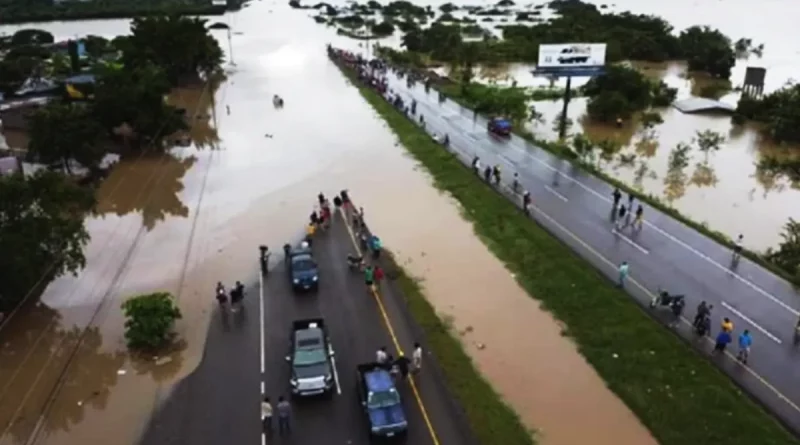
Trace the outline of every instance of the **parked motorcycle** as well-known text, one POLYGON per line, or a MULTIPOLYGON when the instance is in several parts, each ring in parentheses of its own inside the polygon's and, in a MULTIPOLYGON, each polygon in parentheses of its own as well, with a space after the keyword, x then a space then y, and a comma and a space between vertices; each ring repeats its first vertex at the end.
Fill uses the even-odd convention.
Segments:
POLYGON ((659 306, 671 307, 677 304, 685 304, 685 295, 675 294, 670 294, 666 291, 659 288, 655 296, 651 299, 650 306, 652 308, 659 306))

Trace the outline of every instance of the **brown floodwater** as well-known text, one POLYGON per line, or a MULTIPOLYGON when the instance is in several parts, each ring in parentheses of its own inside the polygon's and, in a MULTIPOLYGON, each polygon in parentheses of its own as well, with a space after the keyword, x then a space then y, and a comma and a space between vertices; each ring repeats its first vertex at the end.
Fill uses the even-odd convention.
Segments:
MULTIPOLYGON (((190 146, 174 148, 168 154, 121 160, 98 192, 98 214, 86 220, 92 239, 86 250, 87 266, 77 277, 61 277, 48 287, 38 304, 26 305, 0 332, 0 445, 27 443, 35 429, 38 444, 135 443, 149 417, 174 383, 194 369, 199 362, 213 302, 209 295, 216 281, 233 281, 255 272, 258 244, 278 245, 299 234, 316 193, 350 188, 389 247, 397 249, 413 274, 424 279, 427 293, 438 311, 452 320, 477 364, 531 428, 538 428, 544 444, 654 444, 647 430, 607 388, 562 332, 558 324, 519 288, 507 270, 483 246, 460 216, 458 206, 433 188, 429 179, 400 147, 386 127, 323 55, 325 43, 357 49, 361 46, 308 19, 309 11, 290 10, 284 2, 264 1, 222 19, 233 27, 233 66, 227 66, 227 80, 212 90, 193 87, 177 90, 170 99, 191 112, 190 146), (183 342, 160 357, 131 357, 124 348, 120 303, 129 295, 163 289, 177 294, 185 317, 177 326, 183 342), (526 325, 526 332, 536 339, 520 355, 516 325, 526 325), (270 104, 275 93, 285 97, 287 107, 277 112, 270 104), (53 390, 68 362, 63 385, 53 390), (426 215, 409 225, 408 215, 426 215), (70 362, 71 351, 80 342, 80 348, 70 362)), ((124 19, 0 27, 0 34, 31 26, 51 30, 59 39, 88 34, 112 37, 130 31, 124 19)), ((766 43, 765 60, 787 43, 790 32, 764 19, 762 34, 746 33, 757 43, 766 43)), ((681 1, 667 5, 649 2, 655 13, 682 18, 701 15, 678 12, 692 4, 681 1)), ((742 1, 729 14, 707 13, 708 20, 730 20, 735 30, 747 29, 737 22, 748 13, 742 1)), ((722 167, 715 164, 718 179, 716 191, 726 184, 722 167)), ((781 73, 778 63, 768 66, 770 82, 781 73)), ((20 135, 9 135, 11 145, 25 144, 20 135)), ((227 53, 226 33, 215 31, 227 53)), ((771 204, 764 207, 765 214, 778 214, 771 204)), ((658 159, 664 149, 646 149, 658 159)), ((775 186, 768 196, 785 196, 775 186)), ((669 121, 657 129, 666 134, 669 121)))
MULTIPOLYGON (((665 122, 649 133, 630 124, 621 130, 585 123, 586 99, 575 99, 570 104, 569 115, 574 123, 570 134, 584 132, 594 140, 611 139, 623 146, 611 160, 599 160, 598 166, 607 173, 644 192, 656 196, 692 218, 733 238, 742 233, 748 247, 759 250, 778 246, 782 226, 791 218, 800 218, 800 185, 785 175, 756 168, 763 157, 785 157, 787 149, 778 147, 761 137, 755 128, 733 126, 727 116, 686 115, 671 107, 660 111, 665 122), (706 129, 719 133, 726 139, 720 150, 707 156, 695 148, 690 151, 689 166, 679 171, 669 166, 670 151, 679 143, 691 144, 697 133, 706 129)), ((764 44, 763 55, 738 60, 730 78, 734 87, 741 86, 747 66, 767 68, 765 92, 773 91, 795 79, 800 53, 800 40, 789 37, 799 35, 793 19, 786 13, 784 0, 771 0, 759 5, 758 14, 753 13, 753 3, 742 0, 723 0, 712 2, 681 0, 669 3, 626 0, 609 3, 607 11, 630 11, 661 16, 679 30, 698 24, 697 18, 702 17, 702 24, 718 28, 733 39, 750 38, 755 45, 764 44)), ((551 85, 564 88, 564 80, 552 83, 550 79, 533 77, 533 65, 512 64, 479 71, 483 81, 506 85, 516 81, 519 86, 544 87, 551 85)), ((699 90, 697 81, 688 77, 683 63, 649 66, 647 73, 679 89, 678 100, 688 98, 699 90)), ((542 101, 533 103, 545 122, 531 124, 531 129, 537 136, 553 140, 558 137, 553 125, 562 108, 562 101, 542 101)), ((736 106, 739 95, 734 92, 719 99, 736 106)), ((392 37, 381 44, 399 45, 399 41, 392 37)), ((573 79, 573 86, 580 86, 589 79, 573 79)), ((494 26, 501 23, 480 23, 498 33, 494 26)), ((589 1, 601 5, 603 1, 589 1)))

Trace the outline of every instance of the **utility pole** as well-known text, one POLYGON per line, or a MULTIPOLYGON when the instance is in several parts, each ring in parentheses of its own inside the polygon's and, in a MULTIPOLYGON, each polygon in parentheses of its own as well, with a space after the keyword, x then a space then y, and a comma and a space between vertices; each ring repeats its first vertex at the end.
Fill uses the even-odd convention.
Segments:
POLYGON ((231 31, 230 26, 228 26, 227 32, 227 36, 229 47, 230 65, 236 66, 235 65, 232 44, 231 31))

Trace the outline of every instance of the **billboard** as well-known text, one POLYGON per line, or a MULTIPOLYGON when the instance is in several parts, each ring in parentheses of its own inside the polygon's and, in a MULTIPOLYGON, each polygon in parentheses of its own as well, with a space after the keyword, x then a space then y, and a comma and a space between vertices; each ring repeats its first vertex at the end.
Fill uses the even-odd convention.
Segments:
POLYGON ((538 61, 536 74, 549 74, 567 76, 593 76, 601 73, 605 64, 606 50, 606 43, 570 43, 568 44, 542 44, 539 48, 538 61))

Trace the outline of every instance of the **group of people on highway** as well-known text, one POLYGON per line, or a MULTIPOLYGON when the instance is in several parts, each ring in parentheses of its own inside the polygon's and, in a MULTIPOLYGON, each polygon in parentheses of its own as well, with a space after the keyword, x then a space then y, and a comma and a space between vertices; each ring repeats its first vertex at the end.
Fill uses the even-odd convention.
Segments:
POLYGON ((401 351, 396 359, 390 354, 385 346, 380 347, 376 352, 376 362, 384 366, 391 373, 395 380, 406 379, 409 373, 416 373, 420 372, 422 364, 422 357, 423 355, 421 346, 418 342, 414 344, 411 360, 401 351))
POLYGON ((220 306, 223 307, 227 304, 230 299, 231 304, 230 308, 231 312, 237 312, 245 295, 244 286, 240 281, 236 281, 235 285, 231 289, 229 293, 221 282, 217 283, 215 295, 220 306))
MULTIPOLYGON (((711 312, 714 307, 703 300, 698 306, 696 314, 692 324, 694 329, 697 334, 703 336, 710 333, 711 325, 711 312)), ((726 317, 721 321, 720 330, 715 339, 715 344, 713 353, 723 354, 727 347, 733 340, 734 323, 726 317)), ((738 336, 738 350, 736 356, 737 360, 745 364, 748 362, 751 347, 753 343, 752 334, 745 328, 738 336)))
POLYGON ((622 194, 618 187, 612 193, 612 211, 611 213, 612 221, 617 229, 620 230, 630 226, 639 230, 643 227, 643 214, 644 210, 643 205, 639 202, 634 215, 633 206, 634 208, 635 197, 632 193, 628 193, 627 206, 621 202, 622 194), (633 216, 633 221, 630 220, 633 216))

